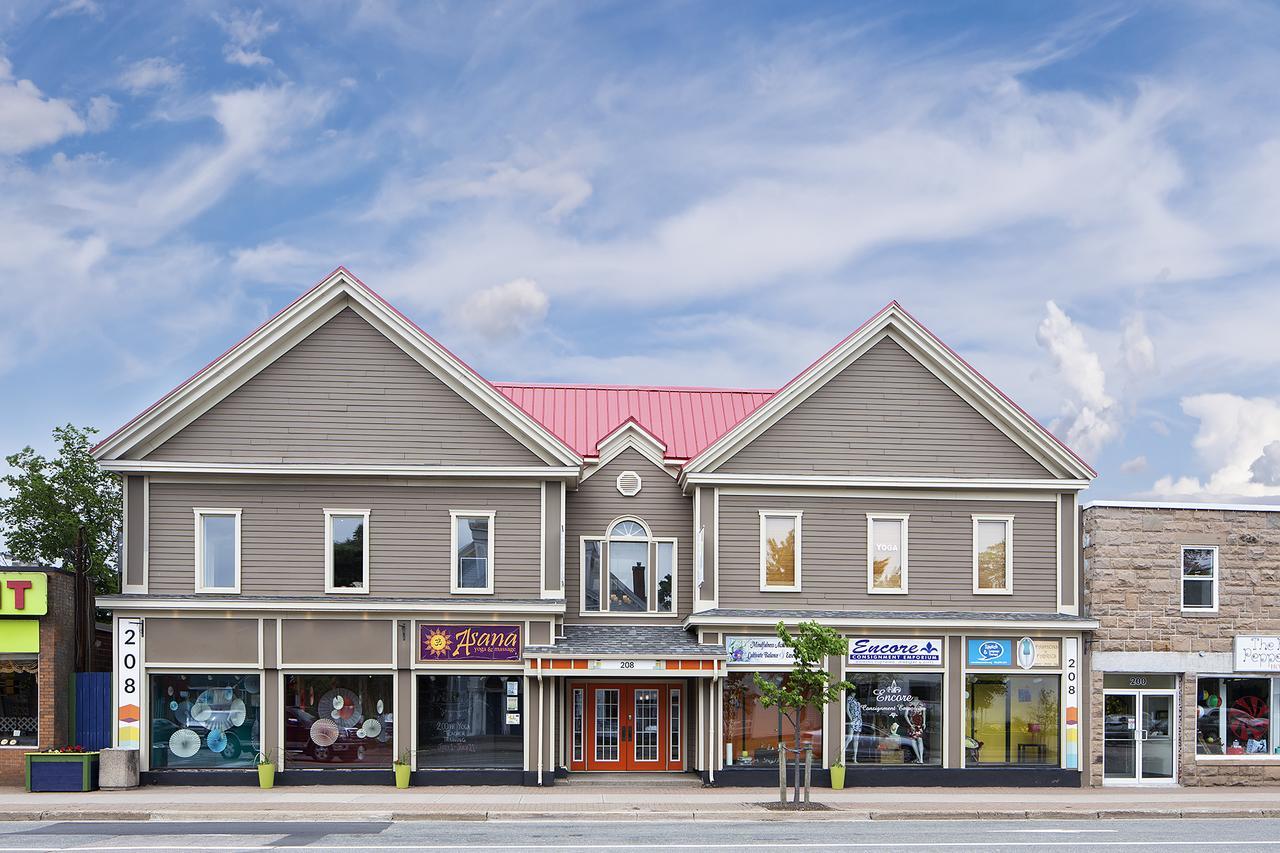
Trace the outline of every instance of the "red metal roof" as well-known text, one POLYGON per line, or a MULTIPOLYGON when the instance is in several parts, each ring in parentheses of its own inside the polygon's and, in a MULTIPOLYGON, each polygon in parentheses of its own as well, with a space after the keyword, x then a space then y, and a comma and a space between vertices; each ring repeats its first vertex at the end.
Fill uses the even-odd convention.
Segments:
POLYGON ((597 456, 597 443, 631 418, 666 444, 665 458, 685 461, 694 457, 771 397, 776 392, 767 390, 520 383, 494 382, 496 388, 582 456, 597 456))

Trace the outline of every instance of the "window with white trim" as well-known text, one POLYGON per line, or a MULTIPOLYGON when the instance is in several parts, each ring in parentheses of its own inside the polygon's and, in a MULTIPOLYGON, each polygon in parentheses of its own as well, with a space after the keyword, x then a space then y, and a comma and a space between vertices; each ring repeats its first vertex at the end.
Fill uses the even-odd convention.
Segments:
POLYGON ((987 516, 973 515, 973 594, 1009 595, 1013 593, 1013 516, 987 516))
POLYGON ((366 509, 325 509, 326 575, 326 593, 369 593, 369 521, 370 511, 366 509))
POLYGON ((1276 749, 1274 727, 1276 702, 1280 699, 1280 679, 1261 675, 1240 677, 1198 677, 1196 685, 1196 755, 1237 756, 1242 758, 1272 755, 1276 749))
POLYGON ((648 526, 639 518, 625 517, 611 523, 604 537, 583 537, 580 541, 582 590, 581 611, 623 614, 650 614, 663 615, 675 612, 677 607, 677 539, 655 537, 648 526))
POLYGON ((797 511, 776 511, 760 510, 760 591, 801 591, 801 525, 802 513, 797 511))
POLYGON ((230 509, 195 508, 195 590, 199 593, 239 593, 241 572, 241 509, 230 509))
POLYGON ((494 589, 493 543, 494 539, 495 511, 478 511, 474 512, 452 511, 450 515, 451 525, 451 591, 456 594, 492 594, 494 589))
POLYGON ((908 514, 887 514, 867 513, 867 520, 867 592, 874 594, 906 594, 908 590, 908 514))
POLYGON ((1181 610, 1193 612, 1216 612, 1218 608, 1218 548, 1214 546, 1181 546, 1181 610))

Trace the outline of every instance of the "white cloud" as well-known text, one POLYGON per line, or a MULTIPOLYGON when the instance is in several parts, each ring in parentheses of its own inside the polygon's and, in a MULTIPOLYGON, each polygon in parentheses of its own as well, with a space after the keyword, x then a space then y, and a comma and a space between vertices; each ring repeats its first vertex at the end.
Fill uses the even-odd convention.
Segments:
POLYGON ((1119 467, 1121 472, 1128 474, 1134 474, 1144 472, 1148 467, 1148 461, 1145 455, 1140 455, 1122 462, 1119 467))
POLYGON ((109 129, 113 124, 118 114, 119 106, 111 97, 105 95, 92 97, 85 119, 86 126, 89 132, 97 133, 109 129))
POLYGON ((11 62, 0 56, 0 154, 19 154, 51 144, 66 136, 84 134, 86 124, 66 101, 46 97, 32 81, 13 77, 11 62))
POLYGON ((452 323, 472 335, 490 340, 501 341, 525 334, 543 322, 549 310, 549 298, 536 281, 526 278, 519 278, 477 292, 448 312, 452 323))
POLYGON ((1140 314, 1135 316, 1124 326, 1122 351, 1125 364, 1131 375, 1139 375, 1151 372, 1156 368, 1155 347, 1145 328, 1144 318, 1140 314))
POLYGON ((261 53, 260 46, 265 39, 279 30, 278 22, 264 22, 262 9, 258 9, 249 14, 241 10, 233 10, 227 19, 215 15, 215 19, 227 34, 229 41, 224 47, 224 57, 228 63, 249 67, 271 65, 272 61, 261 53))
POLYGON ((84 15, 99 19, 103 17, 103 11, 100 5, 94 0, 67 0, 48 14, 50 18, 59 18, 74 15, 84 15))
POLYGON ((1071 392, 1064 402, 1065 414, 1069 419, 1066 438, 1068 443, 1086 456, 1095 454, 1107 443, 1119 434, 1118 417, 1114 401, 1106 391, 1106 376, 1100 360, 1071 320, 1052 300, 1046 303, 1046 314, 1037 331, 1036 339, 1048 352, 1062 381, 1071 392))
POLYGON ((291 282, 300 288, 309 283, 308 274, 314 279, 336 264, 329 263, 325 270, 319 270, 328 263, 324 258, 280 240, 276 240, 246 249, 233 250, 232 274, 242 279, 272 283, 291 282))
POLYGON ((1262 453, 1250 466, 1250 473, 1252 481, 1268 486, 1280 486, 1280 438, 1265 445, 1262 453))
POLYGON ((123 71, 119 78, 120 85, 135 95, 160 89, 171 88, 177 85, 182 79, 184 72, 183 66, 160 57, 151 57, 134 62, 123 71))
POLYGON ((1269 461, 1270 449, 1280 435, 1280 402, 1269 398, 1248 398, 1228 393, 1213 393, 1185 397, 1180 404, 1186 414, 1199 420, 1199 428, 1192 445, 1204 469, 1211 472, 1205 480, 1189 475, 1168 475, 1159 479, 1151 488, 1152 495, 1215 497, 1257 497, 1280 494, 1280 485, 1255 480, 1253 467, 1258 463, 1269 461))

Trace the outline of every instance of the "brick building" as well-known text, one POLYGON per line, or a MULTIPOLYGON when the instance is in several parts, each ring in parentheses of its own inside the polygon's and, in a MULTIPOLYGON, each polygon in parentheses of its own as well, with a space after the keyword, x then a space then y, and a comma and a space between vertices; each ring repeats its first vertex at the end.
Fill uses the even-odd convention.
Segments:
POLYGON ((8 567, 0 573, 0 785, 22 785, 24 777, 26 752, 67 744, 72 725, 71 683, 74 670, 74 574, 59 569, 32 567, 8 567))
POLYGON ((1271 722, 1280 693, 1280 506, 1096 502, 1084 506, 1082 525, 1087 614, 1100 623, 1092 639, 1090 707, 1090 784, 1252 784, 1280 782, 1280 751, 1271 722))

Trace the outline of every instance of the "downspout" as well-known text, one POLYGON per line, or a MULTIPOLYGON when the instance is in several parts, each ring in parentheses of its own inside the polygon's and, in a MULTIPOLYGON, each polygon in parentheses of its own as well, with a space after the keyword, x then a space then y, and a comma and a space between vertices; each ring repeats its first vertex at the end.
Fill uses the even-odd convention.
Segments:
POLYGON ((710 786, 715 786, 715 771, 721 747, 718 735, 717 722, 722 716, 717 688, 719 680, 719 663, 717 660, 716 669, 711 681, 710 722, 710 759, 708 765, 708 782, 710 786))

